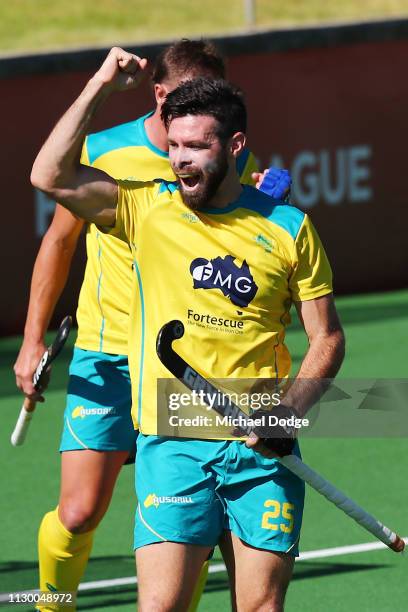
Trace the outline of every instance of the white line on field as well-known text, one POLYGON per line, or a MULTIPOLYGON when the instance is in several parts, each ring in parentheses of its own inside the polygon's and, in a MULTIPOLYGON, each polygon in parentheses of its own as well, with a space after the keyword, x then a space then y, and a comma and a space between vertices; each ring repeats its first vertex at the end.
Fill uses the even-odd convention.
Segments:
MULTIPOLYGON (((330 548, 304 552, 299 555, 298 561, 336 556, 347 554, 353 554, 389 548, 381 542, 377 541, 368 543, 330 548)), ((404 538, 405 543, 408 543, 408 536, 404 538)))
MULTIPOLYGON (((376 550, 387 549, 388 547, 380 541, 360 544, 314 550, 301 553, 296 562, 314 559, 338 556, 348 554, 354 554, 376 550)), ((82 591, 100 588, 108 588, 112 586, 120 586, 136 584, 138 579, 134 576, 131 577, 99 581, 88 582, 80 584, 79 590, 82 591)), ((209 574, 224 572, 226 568, 224 563, 216 563, 209 566, 209 574)), ((404 537, 404 541, 408 544, 408 537, 404 537)))
MULTIPOLYGON (((331 557, 349 554, 354 554, 389 548, 381 542, 372 542, 367 543, 307 551, 300 554, 299 558, 297 558, 297 562, 305 561, 315 559, 331 557)), ((121 586, 125 586, 137 584, 137 576, 128 576, 130 577, 85 582, 79 585, 79 591, 84 591, 102 589, 121 586)), ((209 566, 209 573, 212 574, 226 571, 225 563, 215 563, 209 566)), ((9 593, 0 593, 0 603, 9 602, 9 593)), ((20 591, 19 593, 33 593, 37 592, 36 590, 20 591)), ((408 544, 408 536, 402 539, 408 544)))

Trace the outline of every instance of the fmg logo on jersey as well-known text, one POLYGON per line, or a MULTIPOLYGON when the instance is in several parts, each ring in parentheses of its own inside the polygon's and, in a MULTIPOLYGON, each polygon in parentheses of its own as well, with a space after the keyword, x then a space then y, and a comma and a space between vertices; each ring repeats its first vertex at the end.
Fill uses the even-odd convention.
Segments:
POLYGON ((219 289, 225 296, 229 298, 234 305, 245 307, 253 300, 257 292, 258 288, 247 264, 245 259, 241 266, 237 265, 233 256, 228 255, 223 258, 217 257, 211 260, 203 258, 197 258, 193 260, 190 266, 190 272, 193 278, 193 289, 219 289))

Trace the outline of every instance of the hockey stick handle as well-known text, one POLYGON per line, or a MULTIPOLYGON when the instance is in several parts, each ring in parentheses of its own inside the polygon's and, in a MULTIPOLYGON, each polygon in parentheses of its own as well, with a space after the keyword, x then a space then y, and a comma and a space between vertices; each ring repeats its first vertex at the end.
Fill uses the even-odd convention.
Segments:
POLYGON ((21 409, 14 429, 11 436, 11 442, 13 446, 18 446, 23 444, 35 409, 36 403, 28 398, 25 398, 21 409))
MULTIPOLYGON (((405 545, 404 540, 385 526, 333 485, 304 463, 295 455, 291 454, 278 458, 283 465, 301 479, 308 483, 314 489, 344 512, 395 552, 403 552, 405 545)), ((184 334, 184 327, 181 321, 173 320, 164 325, 159 332, 157 339, 157 353, 160 360, 175 377, 181 380, 189 389, 204 390, 213 394, 219 391, 175 352, 171 345, 173 341, 181 338, 184 334)), ((223 415, 241 416, 244 420, 249 416, 231 401, 227 405, 211 406, 214 410, 223 415)), ((253 429, 246 423, 240 430, 249 435, 253 429)))
MULTIPOLYGON (((39 362, 33 375, 33 383, 36 390, 41 390, 41 386, 43 385, 52 363, 62 350, 70 332, 72 321, 71 316, 66 316, 63 320, 52 343, 43 354, 39 362)), ((12 446, 19 446, 23 444, 36 407, 36 402, 26 397, 20 412, 14 429, 10 439, 12 446)))
POLYGON ((298 477, 306 482, 319 493, 353 519, 364 528, 371 533, 395 552, 403 552, 405 545, 404 540, 366 511, 331 483, 329 482, 307 465, 300 460, 297 456, 292 454, 279 458, 281 463, 298 477))

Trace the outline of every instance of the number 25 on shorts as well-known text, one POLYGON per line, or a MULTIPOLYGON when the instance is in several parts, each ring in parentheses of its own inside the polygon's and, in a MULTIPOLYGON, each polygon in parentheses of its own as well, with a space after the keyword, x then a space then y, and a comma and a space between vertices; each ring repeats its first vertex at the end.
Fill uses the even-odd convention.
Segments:
POLYGON ((279 529, 284 533, 290 533, 293 531, 294 523, 294 517, 293 513, 294 509, 294 504, 287 502, 281 504, 276 500, 266 500, 264 503, 264 507, 271 509, 263 513, 262 518, 262 528, 276 531, 279 529), (276 519, 286 519, 287 523, 283 522, 277 523, 276 519), (271 522, 273 518, 275 521, 271 522))

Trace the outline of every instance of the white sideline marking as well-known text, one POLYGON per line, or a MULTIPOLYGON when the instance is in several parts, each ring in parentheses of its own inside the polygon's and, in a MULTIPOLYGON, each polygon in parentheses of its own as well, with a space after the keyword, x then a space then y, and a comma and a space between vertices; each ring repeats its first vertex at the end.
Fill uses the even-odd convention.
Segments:
MULTIPOLYGON (((355 554, 357 553, 383 549, 387 549, 388 546, 379 541, 377 542, 373 542, 361 544, 344 546, 305 552, 300 554, 298 561, 336 556, 347 554, 355 554)), ((403 538, 406 544, 408 544, 408 537, 403 538)))
MULTIPOLYGON (((301 553, 297 561, 298 562, 314 559, 331 557, 349 554, 354 554, 376 550, 387 549, 388 547, 380 541, 360 544, 314 550, 301 553)), ((84 591, 114 587, 133 585, 137 584, 137 576, 128 577, 105 580, 93 581, 86 582, 79 585, 79 591, 84 591)), ((213 574, 226 571, 225 563, 216 563, 209 566, 209 573, 213 574)), ((0 603, 9 602, 9 593, 0 593, 0 603)), ((19 593, 35 593, 38 591, 34 589, 35 590, 19 591, 19 593)), ((402 539, 408 544, 408 536, 402 539)))

